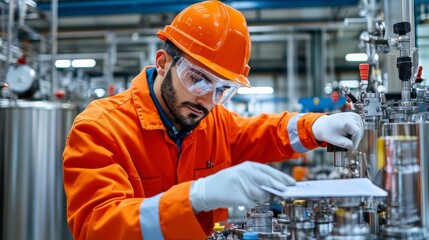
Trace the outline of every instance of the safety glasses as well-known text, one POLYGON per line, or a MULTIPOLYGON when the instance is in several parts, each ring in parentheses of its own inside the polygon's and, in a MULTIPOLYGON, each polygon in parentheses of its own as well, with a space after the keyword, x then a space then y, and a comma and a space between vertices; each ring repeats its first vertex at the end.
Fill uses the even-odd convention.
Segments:
POLYGON ((222 104, 226 102, 232 98, 235 94, 240 86, 240 85, 231 81, 225 80, 220 78, 197 66, 192 63, 183 57, 180 57, 176 64, 177 72, 179 78, 186 89, 191 93, 196 96, 201 96, 213 91, 212 98, 214 104, 222 104))

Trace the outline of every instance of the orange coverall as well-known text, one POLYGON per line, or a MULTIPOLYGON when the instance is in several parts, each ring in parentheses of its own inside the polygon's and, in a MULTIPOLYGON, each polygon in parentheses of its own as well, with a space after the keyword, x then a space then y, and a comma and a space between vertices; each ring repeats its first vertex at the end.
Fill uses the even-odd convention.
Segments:
POLYGON ((248 160, 264 163, 300 157, 300 154, 323 144, 314 139, 312 132, 312 123, 323 114, 314 113, 302 114, 293 113, 267 114, 246 118, 230 111, 221 105, 216 105, 212 110, 188 136, 183 139, 180 152, 175 142, 170 139, 150 95, 145 68, 133 81, 130 88, 114 96, 94 101, 76 118, 68 137, 63 155, 64 184, 67 198, 68 223, 75 239, 163 239, 204 239, 210 232, 214 223, 223 220, 227 217, 227 209, 220 209, 195 215, 189 200, 189 190, 193 180, 213 174, 221 170, 248 160))

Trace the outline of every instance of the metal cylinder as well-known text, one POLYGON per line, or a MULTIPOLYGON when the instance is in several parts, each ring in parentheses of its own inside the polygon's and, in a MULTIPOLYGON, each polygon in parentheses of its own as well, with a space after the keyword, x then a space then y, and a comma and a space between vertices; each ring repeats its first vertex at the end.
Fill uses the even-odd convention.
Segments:
POLYGON ((416 44, 415 43, 415 31, 414 10, 415 12, 414 5, 414 0, 402 0, 402 8, 401 6, 402 12, 402 21, 405 22, 409 22, 410 24, 411 31, 410 38, 410 48, 415 48, 416 44))
POLYGON ((314 232, 315 224, 313 219, 310 219, 310 215, 309 213, 310 209, 307 206, 307 201, 301 200, 295 200, 292 204, 288 204, 287 211, 288 215, 289 215, 291 220, 290 224, 291 240, 310 239, 314 239, 314 232))
POLYGON ((344 151, 335 151, 334 153, 334 157, 333 159, 335 168, 336 167, 348 167, 349 164, 348 153, 347 151, 343 152, 344 151))
POLYGON ((72 239, 66 220, 66 204, 62 176, 62 154, 69 129, 76 114, 74 106, 70 104, 37 101, 37 102, 0 100, 0 199, 1 203, 0 214, 1 228, 0 237, 4 240, 35 240, 42 239, 47 240, 72 239))
POLYGON ((421 181, 421 177, 424 179, 427 171, 421 171, 422 153, 419 153, 419 149, 424 148, 423 152, 427 151, 427 146, 420 146, 419 137, 427 138, 427 135, 419 136, 419 128, 417 123, 388 123, 383 126, 383 136, 380 140, 383 147, 380 151, 381 157, 384 161, 383 176, 383 188, 388 191, 387 206, 387 224, 381 227, 381 236, 385 239, 425 239, 424 229, 422 227, 422 205, 428 205, 421 198, 422 189, 428 187, 425 183, 421 181))
POLYGON ((418 187, 420 170, 417 157, 417 147, 416 124, 412 123, 393 123, 384 125, 384 165, 383 176, 384 174, 383 186, 389 192, 388 201, 387 223, 390 225, 414 224, 420 222, 419 211, 419 191, 418 187))
POLYGON ((379 232, 380 220, 378 213, 378 211, 379 199, 372 198, 368 198, 364 203, 364 216, 365 222, 367 222, 369 226, 370 230, 371 235, 378 235, 379 232))
POLYGON ((259 232, 267 232, 271 233, 272 231, 272 219, 274 215, 274 213, 273 212, 269 210, 269 206, 265 205, 260 205, 262 206, 257 206, 253 209, 249 209, 249 210, 247 214, 247 229, 248 231, 259 232))
POLYGON ((334 221, 334 217, 332 213, 331 204, 329 200, 327 199, 320 199, 319 201, 315 201, 313 205, 314 218, 315 226, 314 233, 316 238, 323 238, 327 236, 331 233, 333 227, 334 221))
POLYGON ((325 239, 330 240, 344 240, 349 239, 360 240, 364 240, 369 239, 370 235, 370 230, 368 224, 363 221, 363 212, 361 206, 362 199, 358 197, 350 197, 346 198, 337 198, 337 207, 335 215, 336 223, 333 228, 330 236, 325 239))

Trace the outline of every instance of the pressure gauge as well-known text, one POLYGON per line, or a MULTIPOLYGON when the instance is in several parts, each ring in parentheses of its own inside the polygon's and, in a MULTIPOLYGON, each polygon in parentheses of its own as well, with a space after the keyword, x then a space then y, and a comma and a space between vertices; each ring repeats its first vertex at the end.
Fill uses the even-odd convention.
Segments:
POLYGON ((26 97, 31 95, 35 90, 35 72, 29 65, 25 64, 18 64, 14 65, 10 65, 7 72, 6 77, 6 82, 9 86, 10 90, 19 96, 26 97))

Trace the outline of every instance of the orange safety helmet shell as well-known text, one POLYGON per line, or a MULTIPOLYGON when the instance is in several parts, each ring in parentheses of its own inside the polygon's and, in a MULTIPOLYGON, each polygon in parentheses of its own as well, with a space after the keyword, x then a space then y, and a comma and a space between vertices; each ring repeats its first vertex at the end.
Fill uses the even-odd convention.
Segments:
POLYGON ((194 4, 188 7, 177 15, 171 24, 158 32, 157 35, 163 41, 169 40, 174 43, 177 47, 203 65, 225 78, 233 81, 247 87, 251 87, 247 78, 250 68, 248 65, 251 49, 251 42, 246 21, 242 13, 219 1, 213 0, 194 4))

